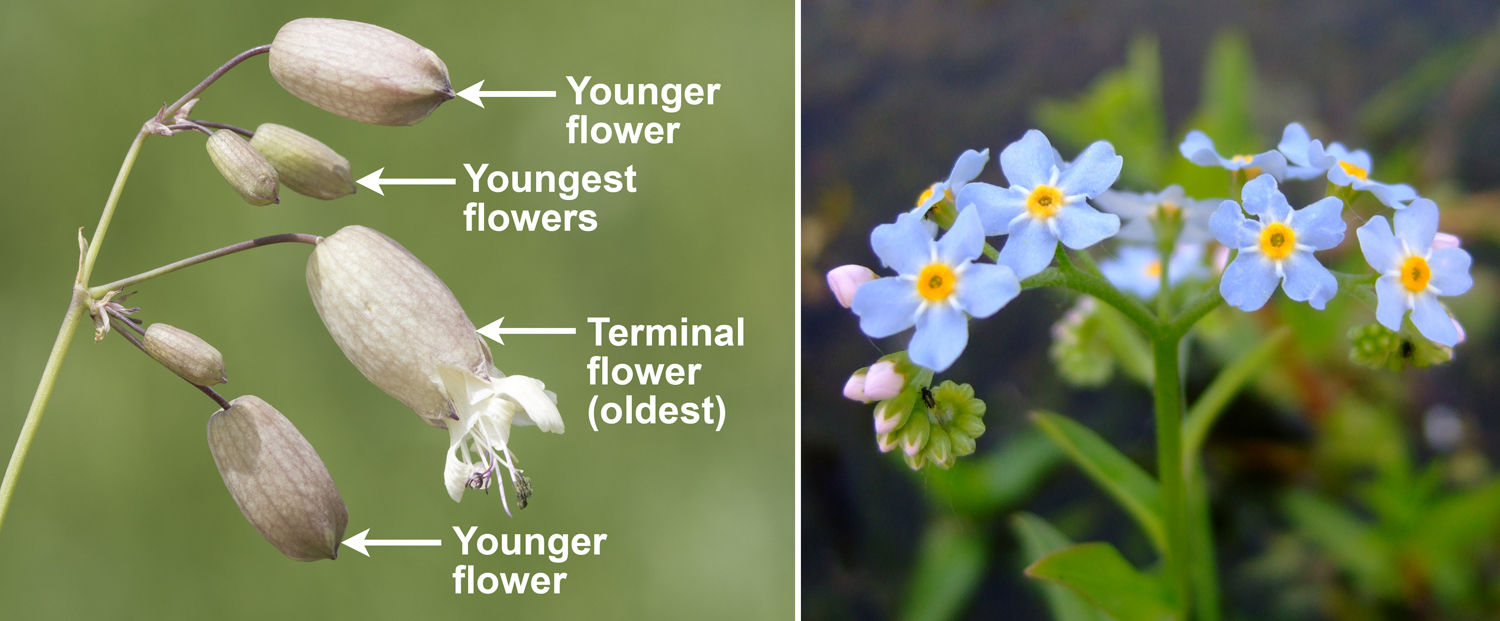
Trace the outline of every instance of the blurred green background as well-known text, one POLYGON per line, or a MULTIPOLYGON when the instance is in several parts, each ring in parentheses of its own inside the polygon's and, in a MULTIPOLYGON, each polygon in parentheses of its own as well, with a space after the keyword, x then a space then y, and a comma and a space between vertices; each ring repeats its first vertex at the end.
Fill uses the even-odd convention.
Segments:
POLYGON ((144 283, 130 302, 145 320, 171 323, 203 337, 224 353, 230 377, 224 395, 258 394, 287 415, 320 452, 350 509, 349 536, 370 527, 372 538, 444 538, 441 549, 375 548, 371 559, 344 549, 337 562, 297 563, 282 557, 246 523, 220 481, 203 436, 211 402, 114 335, 94 344, 85 325, 76 336, 0 537, 0 617, 20 619, 123 618, 422 618, 455 613, 564 618, 784 618, 793 607, 793 217, 793 10, 785 3, 599 2, 179 2, 10 2, 0 6, 0 113, 6 133, 0 156, 0 290, 10 337, 0 356, 0 444, 8 456, 66 305, 76 262, 75 230, 92 232, 121 159, 140 124, 236 53, 271 40, 282 23, 304 15, 353 19, 390 27, 439 53, 459 90, 483 79, 487 89, 559 90, 558 100, 451 101, 414 128, 371 127, 318 110, 277 87, 262 56, 249 60, 208 90, 193 116, 248 127, 271 121, 311 134, 350 159, 356 179, 385 166, 385 177, 457 177, 458 187, 391 188, 324 203, 283 190, 279 206, 247 206, 226 186, 207 158, 201 133, 147 140, 100 254, 93 285, 239 241, 287 231, 327 235, 348 224, 364 224, 393 236, 442 276, 479 325, 504 315, 508 326, 576 326, 579 336, 516 336, 492 348, 502 371, 536 376, 557 392, 568 432, 559 436, 519 427, 511 443, 537 488, 530 507, 507 520, 496 497, 471 492, 461 505, 448 499, 441 477, 447 437, 363 379, 332 342, 308 300, 303 273, 309 247, 293 244, 257 249, 144 283), (588 428, 586 404, 652 391, 587 386, 587 357, 603 353, 617 362, 703 363, 697 388, 656 388, 659 401, 723 396, 731 415, 721 434, 700 426, 588 428), (472 194, 464 162, 507 170, 637 170, 638 194, 598 194, 567 202, 546 194, 472 194), (730 323, 745 317, 745 348, 593 348, 589 315, 624 323, 730 323), (593 75, 595 82, 722 83, 714 104, 668 114, 657 108, 574 106, 565 76, 593 75), (554 564, 541 557, 459 556, 454 525, 491 533, 608 533, 603 554, 554 564), (476 199, 493 209, 594 209, 600 225, 593 233, 464 232, 463 207, 476 199), (674 146, 568 146, 563 122, 579 112, 597 121, 682 122, 674 146), (562 595, 455 595, 450 572, 461 562, 484 572, 568 572, 562 595))

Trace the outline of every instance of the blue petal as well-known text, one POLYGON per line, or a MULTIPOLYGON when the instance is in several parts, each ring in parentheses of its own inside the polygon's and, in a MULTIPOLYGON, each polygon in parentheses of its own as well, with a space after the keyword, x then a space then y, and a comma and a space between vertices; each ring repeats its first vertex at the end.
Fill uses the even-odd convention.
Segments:
POLYGON ((1001 168, 1010 185, 1033 189, 1050 181, 1052 171, 1056 164, 1054 151, 1045 135, 1034 129, 1028 131, 1021 139, 1007 146, 1000 155, 1001 168))
POLYGON ((987 183, 969 183, 956 195, 956 205, 961 211, 972 205, 978 210, 985 236, 1003 235, 1008 233, 1010 222, 1026 211, 1025 205, 1026 195, 1018 190, 998 187, 987 183))
POLYGON ((1239 203, 1231 200, 1226 200, 1221 203, 1219 208, 1210 219, 1210 227, 1218 241, 1227 247, 1234 249, 1253 247, 1257 242, 1262 225, 1258 222, 1247 220, 1243 215, 1239 203))
POLYGON ((1337 279, 1308 251, 1295 251, 1283 264, 1284 279, 1282 285, 1288 297, 1295 301, 1307 301, 1314 309, 1323 310, 1327 302, 1337 293, 1338 285, 1337 279))
POLYGON ((1110 188, 1119 176, 1123 163, 1123 158, 1115 153, 1114 147, 1108 141, 1097 141, 1084 150, 1059 177, 1058 186, 1065 196, 1083 194, 1092 198, 1110 188))
POLYGON ((1227 304, 1245 311, 1256 311, 1263 306, 1277 287, 1278 281, 1274 265, 1258 254, 1241 253, 1225 270, 1220 285, 1221 293, 1227 304))
POLYGON ((1315 178, 1323 175, 1325 171, 1322 169, 1314 167, 1294 166, 1289 166, 1287 170, 1285 178, 1292 180, 1306 180, 1315 178))
POLYGON ((1151 277, 1147 273, 1146 267, 1153 261, 1157 260, 1157 252, 1152 248, 1137 246, 1126 246, 1119 249, 1118 259, 1107 260, 1100 263, 1100 269, 1106 279, 1119 288, 1144 299, 1149 299, 1156 294, 1160 286, 1160 279, 1151 277))
POLYGON ((1093 199, 1094 206, 1107 213, 1113 213, 1127 219, 1140 219, 1151 215, 1154 211, 1159 199, 1150 195, 1137 194, 1128 192, 1110 190, 1101 193, 1093 199))
POLYGON ((1328 179, 1330 183, 1339 186, 1350 186, 1358 180, 1351 175, 1340 166, 1336 165, 1328 169, 1328 179))
POLYGON ((956 266, 979 257, 983 250, 984 236, 977 208, 968 207, 959 214, 950 230, 936 243, 938 259, 949 266, 956 266))
POLYGON ((1367 151, 1361 149, 1349 152, 1341 159, 1361 168, 1368 172, 1372 170, 1373 166, 1372 159, 1367 151))
POLYGON ((1400 269, 1404 254, 1386 219, 1377 215, 1357 230, 1357 236, 1363 253, 1369 265, 1381 274, 1394 270, 1400 269))
POLYGON ((1190 161, 1201 166, 1222 166, 1223 158, 1218 155, 1211 139, 1205 134, 1198 130, 1191 130, 1179 147, 1181 154, 1190 161))
POLYGON ((1444 307, 1434 295, 1417 295, 1411 317, 1413 323, 1423 336, 1439 344, 1451 347, 1457 344, 1458 338, 1457 328, 1444 307))
POLYGON ((916 313, 923 300, 911 280, 898 277, 887 277, 865 283, 857 289, 851 308, 860 318, 860 329, 871 337, 881 338, 903 331, 913 325, 916 313))
MULTIPOLYGON (((1242 199, 1244 211, 1252 215, 1260 217, 1266 216, 1271 210, 1273 204, 1279 195, 1281 204, 1286 204, 1285 198, 1279 192, 1276 179, 1268 175, 1263 175, 1255 178, 1246 183, 1242 189, 1242 199)), ((1290 213, 1289 203, 1286 207, 1286 211, 1290 213)), ((1283 218, 1271 218, 1278 221, 1283 218)))
POLYGON ((1433 251, 1429 261, 1431 276, 1430 285, 1436 288, 1444 296, 1455 296, 1465 294, 1473 285, 1473 279, 1469 272, 1472 260, 1470 254, 1460 248, 1446 248, 1433 251))
POLYGON ((1398 277, 1392 276, 1381 276, 1376 283, 1377 302, 1376 317, 1380 324, 1393 331, 1399 331, 1404 317, 1408 309, 1406 299, 1406 292, 1398 277))
POLYGON ((1050 263, 1056 250, 1057 239, 1044 223, 1031 218, 1024 218, 1010 232, 1010 237, 999 253, 998 263, 1010 267, 1020 280, 1038 273, 1050 263))
POLYGON ((957 160, 946 182, 949 190, 956 192, 980 174, 989 157, 989 149, 979 152, 971 149, 964 152, 957 160))
MULTIPOLYGON (((1339 160, 1336 156, 1330 154, 1324 147, 1321 141, 1315 139, 1310 142, 1308 148, 1308 162, 1312 166, 1327 170, 1331 170, 1337 168, 1337 164, 1339 160)), ((1333 143, 1330 147, 1341 153, 1343 152, 1342 146, 1337 143, 1333 143)))
POLYGON ((1347 225, 1342 218, 1343 204, 1341 199, 1334 197, 1326 197, 1294 213, 1288 223, 1296 234, 1298 243, 1311 246, 1317 250, 1324 250, 1332 248, 1340 244, 1344 238, 1347 225))
POLYGON ((910 212, 915 215, 920 216, 924 216, 932 206, 936 204, 945 197, 944 187, 944 183, 940 182, 932 185, 926 199, 919 203, 915 209, 910 212))
POLYGON ((1076 250, 1086 248, 1116 234, 1120 227, 1119 217, 1113 214, 1102 214, 1085 203, 1066 204, 1059 210, 1054 221, 1059 238, 1068 247, 1076 250))
POLYGON ((1263 174, 1273 177, 1279 181, 1286 176, 1287 164, 1286 158, 1279 152, 1272 150, 1254 156, 1251 161, 1246 167, 1259 168, 1263 174))
POLYGON ((955 292, 959 306, 970 315, 977 318, 984 318, 993 314, 1018 295, 1021 289, 1019 281, 1012 270, 1006 266, 983 263, 973 263, 966 267, 960 278, 955 292))
POLYGON ((967 318, 963 311, 951 304, 938 304, 930 307, 917 318, 917 330, 910 344, 909 353, 912 362, 937 372, 945 371, 964 350, 968 339, 967 318))
POLYGON ((1398 211, 1394 217, 1395 235, 1406 243, 1408 249, 1411 253, 1422 255, 1427 253, 1438 230, 1439 212, 1435 203, 1427 199, 1418 199, 1405 209, 1398 211))
POLYGON ((1131 241, 1146 242, 1154 241, 1155 237, 1155 232, 1153 224, 1149 218, 1141 217, 1131 220, 1122 226, 1117 235, 1120 239, 1131 241))
POLYGON ((1398 210, 1406 207, 1409 202, 1417 198, 1418 194, 1414 188, 1405 184, 1387 184, 1371 181, 1355 180, 1352 187, 1358 190, 1367 191, 1387 206, 1398 210))
POLYGON ((871 245, 877 255, 885 265, 902 274, 915 275, 930 262, 932 250, 932 236, 923 226, 921 216, 911 213, 903 213, 898 216, 896 223, 877 226, 871 233, 871 245))
POLYGON ((1318 169, 1312 168, 1307 158, 1307 153, 1310 141, 1309 135, 1305 128, 1299 123, 1294 122, 1287 125, 1284 130, 1282 139, 1277 148, 1283 153, 1288 161, 1300 168, 1304 167, 1315 171, 1314 175, 1322 172, 1318 169))

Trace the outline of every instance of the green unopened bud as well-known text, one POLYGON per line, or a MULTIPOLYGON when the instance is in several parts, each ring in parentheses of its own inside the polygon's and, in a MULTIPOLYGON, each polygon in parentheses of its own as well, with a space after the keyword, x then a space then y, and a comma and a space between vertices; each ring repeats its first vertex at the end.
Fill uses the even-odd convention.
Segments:
POLYGON ((317 140, 293 129, 280 125, 267 123, 258 126, 249 144, 264 157, 276 171, 280 182, 294 191, 313 198, 329 200, 352 194, 356 191, 348 160, 317 140))
POLYGON ((229 409, 216 412, 207 424, 208 442, 215 462, 226 486, 245 517, 264 538, 289 558, 300 561, 335 559, 348 521, 347 510, 328 471, 312 446, 284 416, 258 397, 247 395, 233 400, 229 409))
POLYGON ((155 323, 148 327, 142 341, 145 351, 158 362, 181 377, 198 386, 210 386, 227 382, 222 355, 218 350, 200 338, 186 331, 167 324, 155 323))
POLYGON ((207 150, 214 164, 226 181, 249 204, 260 206, 279 203, 277 172, 267 160, 246 141, 232 131, 222 130, 216 132, 207 140, 207 150))
POLYGON ((404 36, 381 27, 357 22, 323 18, 302 18, 288 23, 280 29, 271 46, 269 66, 275 80, 294 95, 320 108, 352 120, 379 125, 413 125, 425 118, 442 103, 455 97, 445 65, 435 53, 404 36))

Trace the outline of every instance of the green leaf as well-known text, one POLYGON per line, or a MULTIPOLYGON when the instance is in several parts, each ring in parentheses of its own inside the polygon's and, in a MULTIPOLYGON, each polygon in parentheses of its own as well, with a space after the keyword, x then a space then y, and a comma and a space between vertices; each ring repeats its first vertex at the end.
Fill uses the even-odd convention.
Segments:
POLYGON ((1071 101, 1044 100, 1033 110, 1038 126, 1065 146, 1078 150, 1097 140, 1108 140, 1130 165, 1122 169, 1122 179, 1126 184, 1154 189, 1160 186, 1165 163, 1170 154, 1166 147, 1165 115, 1162 100, 1160 57, 1157 40, 1152 36, 1142 35, 1131 39, 1125 66, 1107 71, 1097 77, 1086 92, 1071 101))
POLYGON ((1158 621, 1178 619, 1163 583, 1155 577, 1139 572, 1109 543, 1094 542, 1075 545, 1058 550, 1041 558, 1025 570, 1026 576, 1052 581, 1067 587, 1119 621, 1158 621))
POLYGON ((1063 454, 1054 443, 1038 432, 1028 430, 1013 435, 998 448, 959 462, 950 470, 924 469, 927 485, 923 486, 932 496, 935 503, 981 520, 1019 504, 1033 493, 1044 478, 1052 472, 1063 459, 1063 454))
POLYGON ((1080 469, 1113 498, 1136 520, 1158 551, 1164 551, 1166 538, 1162 517, 1160 493, 1156 480, 1136 464, 1091 430, 1064 416, 1046 412, 1035 412, 1032 416, 1034 423, 1066 453, 1080 469))
POLYGON ((1290 329, 1282 327, 1273 331, 1256 347, 1222 370, 1199 397, 1189 410, 1183 424, 1183 455, 1185 472, 1195 461, 1206 437, 1222 411, 1247 383, 1255 378, 1290 334, 1290 329))
POLYGON ((929 527, 920 548, 916 565, 901 612, 901 619, 908 621, 940 621, 958 617, 971 598, 983 575, 987 553, 985 544, 979 533, 955 520, 939 520, 929 527))
POLYGON ((1419 519, 1407 548, 1415 556, 1420 559, 1436 597, 1451 607, 1472 602, 1478 589, 1481 556, 1491 549, 1496 537, 1496 524, 1500 522, 1500 480, 1493 480, 1483 486, 1443 498, 1419 519))
POLYGON ((1299 535, 1313 543, 1336 564, 1353 576, 1363 591, 1379 596, 1397 597, 1401 594, 1398 578, 1399 571, 1387 544, 1371 526, 1331 501, 1304 490, 1294 490, 1283 500, 1284 508, 1299 535))
MULTIPOLYGON (((1014 515, 1011 521, 1012 528, 1021 544, 1024 557, 1029 565, 1053 552, 1070 546, 1074 543, 1044 519, 1031 513, 1022 512, 1014 515)), ((1053 621, 1108 621, 1107 617, 1081 596, 1068 588, 1059 584, 1043 581, 1040 585, 1046 598, 1053 621)))

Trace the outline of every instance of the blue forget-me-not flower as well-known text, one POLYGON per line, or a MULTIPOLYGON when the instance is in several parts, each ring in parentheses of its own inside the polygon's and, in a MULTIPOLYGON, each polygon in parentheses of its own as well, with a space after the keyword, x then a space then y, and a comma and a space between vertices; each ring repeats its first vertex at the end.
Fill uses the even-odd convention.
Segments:
POLYGON ((1183 156, 1197 165, 1209 167, 1217 166, 1232 171, 1245 171, 1246 177, 1258 177, 1263 173, 1271 176, 1280 181, 1287 173, 1287 162, 1285 157, 1275 149, 1254 155, 1234 155, 1228 158, 1221 156, 1217 151, 1212 140, 1200 130, 1191 130, 1178 148, 1183 156))
POLYGON ((1019 279, 1031 276, 1045 268, 1052 259, 1059 241, 1071 249, 1084 249, 1118 232, 1120 224, 1117 215, 1100 213, 1086 202, 1111 187, 1119 175, 1123 161, 1107 141, 1098 141, 1089 146, 1071 163, 1062 162, 1044 134, 1031 129, 1019 140, 1007 146, 1000 155, 1000 165, 1011 187, 1004 188, 984 183, 970 183, 959 192, 957 202, 960 209, 973 204, 982 222, 984 235, 1010 235, 1009 239, 1000 252, 998 262, 1011 268, 1019 279))
MULTIPOLYGON (((1100 269, 1106 279, 1120 289, 1144 299, 1151 299, 1159 292, 1163 266, 1158 252, 1154 247, 1134 245, 1119 248, 1117 257, 1100 262, 1100 269)), ((1183 243, 1177 245, 1167 265, 1169 285, 1175 285, 1190 277, 1206 277, 1209 271, 1203 260, 1203 245, 1183 243)))
POLYGON ((967 184, 980 174, 989 157, 989 150, 977 151, 970 149, 961 154, 955 163, 947 179, 933 184, 918 199, 914 214, 921 216, 943 199, 954 200, 957 193, 967 184))
POLYGON ((907 352, 913 363, 941 372, 951 365, 967 346, 967 317, 984 318, 994 314, 1021 291, 1019 280, 1008 266, 972 262, 981 255, 985 238, 977 209, 963 209, 950 230, 935 242, 916 214, 902 213, 894 224, 879 225, 871 234, 872 247, 881 260, 900 274, 864 283, 856 292, 851 309, 859 316, 861 329, 871 337, 879 338, 893 335, 915 325, 917 329, 907 352))
POLYGON ((1294 210, 1280 191, 1274 178, 1264 175, 1246 183, 1242 192, 1243 210, 1259 219, 1246 219, 1241 211, 1241 205, 1231 200, 1224 201, 1211 219, 1211 227, 1217 239, 1227 247, 1239 251, 1238 256, 1225 270, 1219 287, 1227 304, 1246 311, 1257 310, 1265 304, 1280 282, 1289 299, 1308 302, 1320 311, 1337 292, 1338 281, 1313 255, 1314 251, 1333 248, 1342 241, 1347 226, 1341 216, 1344 203, 1336 197, 1326 197, 1301 210, 1294 210))
POLYGON ((1310 139, 1307 131, 1298 123, 1291 123, 1285 128, 1282 140, 1278 148, 1293 165, 1287 176, 1296 179, 1310 179, 1326 172, 1328 180, 1335 185, 1350 187, 1357 191, 1368 191, 1384 204, 1395 209, 1401 209, 1419 196, 1413 187, 1405 184, 1386 184, 1370 180, 1369 173, 1372 167, 1372 159, 1365 150, 1350 151, 1341 143, 1333 142, 1325 148, 1321 141, 1310 139))
POLYGON ((1472 257, 1459 247, 1433 247, 1439 220, 1438 207, 1429 199, 1419 199, 1394 215, 1394 232, 1383 216, 1376 216, 1356 231, 1367 263, 1381 274, 1375 285, 1378 301, 1376 315, 1381 325, 1398 332, 1407 311, 1411 310, 1411 320, 1424 337, 1451 348, 1460 340, 1459 329, 1437 297, 1462 295, 1472 287, 1473 281, 1469 273, 1472 257))
POLYGON ((1098 208, 1108 213, 1116 214, 1126 221, 1118 233, 1120 239, 1141 242, 1154 242, 1156 235, 1154 222, 1165 216, 1179 216, 1183 224, 1177 239, 1184 242, 1199 243, 1210 241, 1213 237, 1208 225, 1210 217, 1222 199, 1198 200, 1186 196, 1182 186, 1172 185, 1156 193, 1135 193, 1111 190, 1101 193, 1093 202, 1098 208))

